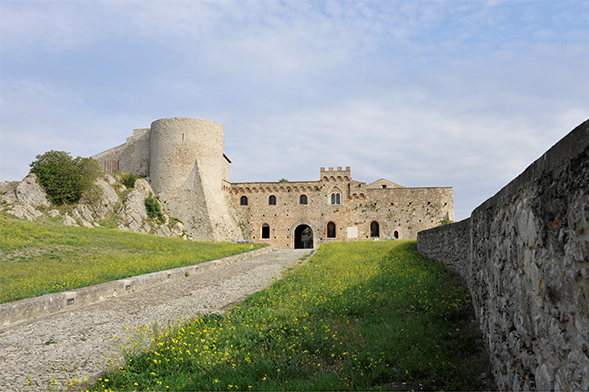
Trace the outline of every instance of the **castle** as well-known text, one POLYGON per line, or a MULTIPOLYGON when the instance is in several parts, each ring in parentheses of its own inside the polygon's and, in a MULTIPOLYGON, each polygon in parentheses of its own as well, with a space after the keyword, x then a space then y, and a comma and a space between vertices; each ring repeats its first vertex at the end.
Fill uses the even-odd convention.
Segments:
POLYGON ((171 215, 183 221, 187 232, 193 239, 204 241, 236 241, 242 239, 258 243, 267 243, 278 248, 313 248, 324 242, 357 240, 373 238, 417 238, 417 232, 438 226, 442 220, 454 220, 453 187, 408 188, 383 179, 368 184, 351 179, 351 168, 321 168, 319 181, 296 181, 231 183, 229 177, 231 160, 223 153, 224 130, 222 125, 208 120, 189 118, 170 118, 153 121, 150 128, 136 129, 126 143, 93 156, 102 166, 106 174, 115 171, 129 172, 148 178, 154 191, 171 215))

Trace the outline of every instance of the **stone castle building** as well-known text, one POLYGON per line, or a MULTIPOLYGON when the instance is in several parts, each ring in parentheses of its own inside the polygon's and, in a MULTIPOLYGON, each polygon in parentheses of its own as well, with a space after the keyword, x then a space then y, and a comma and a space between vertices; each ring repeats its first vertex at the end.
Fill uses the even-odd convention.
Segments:
POLYGON ((234 241, 243 239, 258 243, 263 242, 279 248, 313 248, 324 242, 359 240, 373 238, 416 238, 419 231, 438 226, 442 220, 454 220, 453 187, 408 188, 383 179, 368 184, 351 179, 351 168, 321 168, 319 181, 230 183, 229 177, 231 160, 223 153, 224 135, 223 126, 212 121, 189 118, 171 118, 153 121, 150 128, 136 129, 124 144, 93 156, 102 166, 105 172, 122 171, 144 176, 148 178, 154 191, 172 215, 183 221, 187 232, 196 240, 211 241, 234 241))

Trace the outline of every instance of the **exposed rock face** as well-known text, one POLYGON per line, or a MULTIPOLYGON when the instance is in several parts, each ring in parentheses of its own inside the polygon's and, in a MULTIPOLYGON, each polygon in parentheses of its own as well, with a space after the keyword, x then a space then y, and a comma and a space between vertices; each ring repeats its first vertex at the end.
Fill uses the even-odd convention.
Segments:
MULTIPOLYGON (((121 201, 115 188, 122 192, 126 189, 123 184, 119 184, 112 176, 108 175, 95 181, 95 187, 86 193, 70 213, 65 213, 61 220, 64 225, 70 226, 99 227, 99 223, 111 219, 114 215, 118 220, 117 225, 119 229, 145 233, 151 233, 163 236, 181 237, 184 233, 184 225, 178 221, 172 228, 168 227, 171 218, 164 212, 165 224, 153 222, 148 216, 144 200, 154 192, 146 179, 139 179, 135 182, 134 189, 121 201)), ((43 189, 36 183, 36 174, 30 174, 21 182, 9 182, 1 183, 4 194, 0 196, 0 201, 7 203, 6 212, 19 218, 32 221, 44 215, 36 207, 47 207, 51 205, 43 189)), ((61 215, 57 208, 47 212, 47 216, 56 217, 61 215)), ((163 211, 163 206, 159 204, 163 211)))
POLYGON ((148 217, 145 205, 145 197, 139 190, 135 189, 128 194, 123 201, 123 206, 116 215, 120 220, 127 223, 127 227, 132 231, 142 232, 145 233, 150 231, 150 228, 144 226, 144 222, 148 217))
POLYGON ((51 205, 44 190, 36 181, 38 177, 33 173, 29 173, 17 186, 10 190, 4 195, 1 197, 1 201, 5 201, 10 204, 27 204, 33 207, 43 206, 48 207, 51 205))
POLYGON ((88 221, 91 221, 95 219, 98 221, 103 221, 109 217, 114 211, 120 200, 116 192, 111 185, 115 182, 114 178, 111 176, 106 176, 106 180, 98 178, 95 182, 96 188, 90 191, 89 194, 83 196, 76 208, 81 216, 88 221))
POLYGON ((37 210, 29 204, 16 204, 9 210, 6 212, 17 217, 21 219, 32 221, 39 217, 43 215, 40 211, 37 210))
POLYGON ((66 213, 62 219, 62 223, 67 226, 75 226, 75 227, 79 226, 75 219, 74 219, 66 213))

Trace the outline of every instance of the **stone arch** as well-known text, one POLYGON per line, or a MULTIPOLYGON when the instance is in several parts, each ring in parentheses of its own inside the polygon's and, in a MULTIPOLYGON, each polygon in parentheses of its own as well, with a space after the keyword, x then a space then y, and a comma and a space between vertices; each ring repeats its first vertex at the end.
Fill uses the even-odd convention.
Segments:
POLYGON ((341 176, 337 176, 337 181, 342 181, 342 177, 341 176))
POLYGON ((245 196, 241 196, 240 201, 240 205, 243 206, 247 206, 248 204, 248 200, 247 196, 243 195, 245 196))
POLYGON ((305 219, 301 219, 291 226, 290 233, 290 241, 291 249, 300 249, 302 245, 306 245, 311 247, 309 248, 314 248, 316 243, 318 244, 317 230, 311 223, 311 222, 305 219), (302 232, 305 228, 309 228, 311 232, 310 236, 307 240, 305 244, 301 244, 301 236, 302 232), (297 244, 297 239, 299 241, 297 244))
POLYGON ((334 186, 329 190, 328 195, 328 204, 337 205, 342 204, 343 202, 343 193, 341 189, 337 186, 334 186))

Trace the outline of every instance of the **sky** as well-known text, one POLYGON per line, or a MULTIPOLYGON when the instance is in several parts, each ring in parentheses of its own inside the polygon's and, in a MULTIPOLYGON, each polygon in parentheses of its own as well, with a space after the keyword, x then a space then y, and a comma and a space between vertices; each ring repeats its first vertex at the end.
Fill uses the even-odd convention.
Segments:
POLYGON ((89 156, 124 143, 136 128, 148 128, 153 120, 172 117, 192 117, 216 121, 225 127, 225 153, 231 160, 231 182, 319 180, 319 167, 351 166, 353 179, 369 183, 384 178, 408 187, 454 186, 456 220, 467 218, 472 210, 497 192, 589 116, 589 1, 475 1, 396 1, 255 1, 129 1, 62 1, 0 0, 0 181, 22 180, 37 154, 59 149, 75 156, 89 156))

